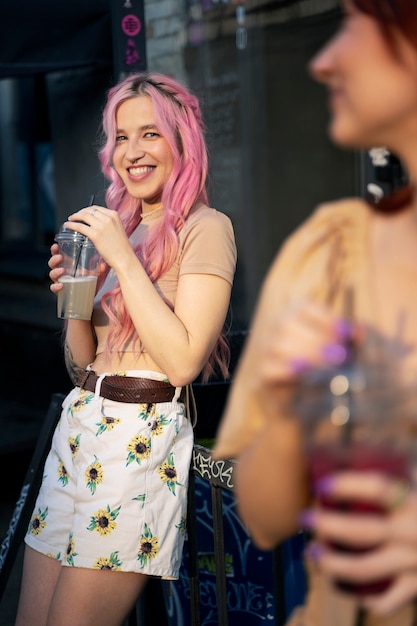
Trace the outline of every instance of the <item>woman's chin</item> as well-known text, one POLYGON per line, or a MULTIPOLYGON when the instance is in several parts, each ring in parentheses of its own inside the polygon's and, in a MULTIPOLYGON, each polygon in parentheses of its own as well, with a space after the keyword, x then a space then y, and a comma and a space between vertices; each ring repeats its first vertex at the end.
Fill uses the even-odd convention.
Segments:
POLYGON ((334 121, 331 121, 328 132, 331 140, 334 144, 342 148, 351 149, 367 149, 373 145, 378 145, 375 143, 371 143, 364 141, 364 136, 346 127, 346 125, 339 124, 334 121))

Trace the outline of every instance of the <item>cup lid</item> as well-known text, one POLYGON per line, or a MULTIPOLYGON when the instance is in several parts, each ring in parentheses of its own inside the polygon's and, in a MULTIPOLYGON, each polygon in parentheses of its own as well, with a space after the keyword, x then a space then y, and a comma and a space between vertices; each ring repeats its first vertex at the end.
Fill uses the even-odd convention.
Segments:
POLYGON ((81 233, 72 230, 67 228, 63 225, 59 228, 59 232, 55 236, 54 240, 58 243, 63 240, 68 240, 85 245, 94 245, 89 238, 81 233))

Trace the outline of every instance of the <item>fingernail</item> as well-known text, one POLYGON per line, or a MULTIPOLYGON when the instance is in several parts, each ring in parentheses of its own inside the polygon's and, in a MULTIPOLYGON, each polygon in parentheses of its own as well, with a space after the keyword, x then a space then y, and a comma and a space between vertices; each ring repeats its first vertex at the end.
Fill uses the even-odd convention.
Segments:
POLYGON ((314 492, 318 495, 327 495, 331 493, 334 489, 335 479, 331 476, 324 476, 314 482, 313 489, 314 487, 314 492))
POLYGON ((316 543, 311 543, 306 547, 305 552, 306 556, 312 560, 314 562, 318 562, 322 558, 324 551, 323 547, 320 544, 316 543))
POLYGON ((348 355, 348 351, 346 347, 340 344, 328 344, 323 347, 322 351, 322 355, 325 360, 332 364, 337 365, 341 364, 346 361, 348 355))
POLYGON ((346 320, 342 319, 335 322, 335 331, 337 335, 341 342, 345 341, 350 340, 354 337, 354 327, 352 323, 346 320))
POLYGON ((296 358, 298 359, 293 359, 290 363, 290 367, 293 373, 297 375, 297 374, 301 374, 305 372, 309 369, 310 365, 308 361, 306 359, 302 358, 296 358))
POLYGON ((310 530, 314 529, 316 522, 316 516, 315 512, 310 509, 308 509, 303 511, 299 514, 298 519, 300 525, 302 529, 310 530))

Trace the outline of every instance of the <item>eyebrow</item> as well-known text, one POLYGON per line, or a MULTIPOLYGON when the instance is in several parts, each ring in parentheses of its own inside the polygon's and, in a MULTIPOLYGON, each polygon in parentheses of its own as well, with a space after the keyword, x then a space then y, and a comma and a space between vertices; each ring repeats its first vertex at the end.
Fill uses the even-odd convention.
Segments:
MULTIPOLYGON (((157 126, 154 124, 147 124, 140 127, 139 128, 140 131, 143 131, 153 129, 157 129, 157 126)), ((121 129, 117 128, 116 131, 117 135, 119 133, 125 132, 124 129, 120 128, 121 129)))

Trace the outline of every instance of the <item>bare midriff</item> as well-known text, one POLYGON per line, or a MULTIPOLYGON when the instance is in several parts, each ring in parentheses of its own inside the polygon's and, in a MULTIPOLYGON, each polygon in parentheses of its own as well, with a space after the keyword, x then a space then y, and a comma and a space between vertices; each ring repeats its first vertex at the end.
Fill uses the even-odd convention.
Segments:
POLYGON ((146 370, 155 371, 163 373, 159 367, 147 353, 129 352, 122 352, 118 353, 112 353, 108 355, 104 353, 98 354, 90 367, 99 375, 106 372, 108 373, 112 373, 129 370, 146 370))

